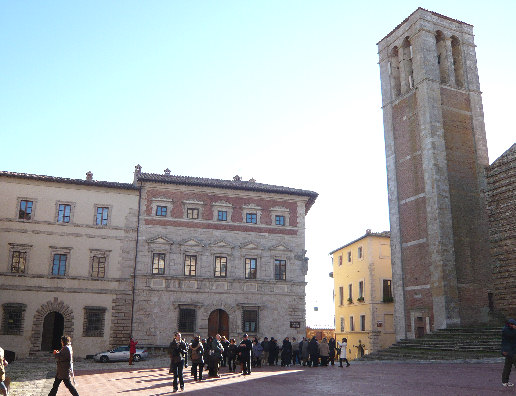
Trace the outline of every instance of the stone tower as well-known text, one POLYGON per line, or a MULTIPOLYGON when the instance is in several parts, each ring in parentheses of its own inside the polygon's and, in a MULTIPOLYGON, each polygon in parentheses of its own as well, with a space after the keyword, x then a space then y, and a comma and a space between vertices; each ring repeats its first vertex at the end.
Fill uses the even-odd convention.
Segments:
POLYGON ((438 329, 482 323, 487 321, 492 299, 491 263, 489 254, 488 229, 485 200, 485 169, 489 164, 472 25, 419 8, 378 43, 388 180, 396 333, 397 339, 417 337, 438 329))

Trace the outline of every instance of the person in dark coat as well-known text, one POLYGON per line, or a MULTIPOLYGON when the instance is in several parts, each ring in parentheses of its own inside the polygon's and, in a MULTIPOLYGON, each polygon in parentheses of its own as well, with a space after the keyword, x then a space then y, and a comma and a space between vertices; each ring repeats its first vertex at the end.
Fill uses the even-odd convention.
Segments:
POLYGON ((513 364, 516 368, 516 319, 509 319, 503 329, 502 333, 501 354, 505 357, 505 361, 503 370, 502 375, 502 385, 506 387, 511 387, 515 385, 513 383, 509 382, 509 378, 513 364))
POLYGON ((279 348, 277 344, 277 340, 273 337, 272 336, 269 342, 269 355, 268 362, 270 366, 276 365, 275 364, 276 359, 277 361, 277 357, 279 352, 279 348))
POLYGON ((300 347, 302 359, 302 362, 303 366, 307 366, 305 365, 309 364, 309 354, 308 350, 309 342, 304 336, 303 339, 301 343, 300 342, 300 347))
POLYGON ((309 365, 312 367, 316 367, 318 366, 319 356, 319 347, 316 339, 314 335, 310 341, 308 346, 309 360, 309 365))
POLYGON ((185 342, 181 338, 181 333, 177 332, 174 335, 174 339, 169 345, 168 353, 171 360, 170 371, 173 375, 173 392, 178 392, 178 381, 181 390, 184 390, 183 370, 184 366, 184 357, 187 353, 187 347, 185 342))
POLYGON ((218 333, 212 340, 211 344, 211 348, 208 354, 209 355, 208 359, 208 363, 209 375, 211 377, 219 378, 220 376, 218 373, 220 363, 222 356, 223 347, 220 341, 221 337, 218 333))
POLYGON ((194 381, 202 381, 202 376, 204 365, 204 349, 202 343, 201 344, 199 338, 200 337, 196 336, 189 347, 191 360, 192 365, 191 372, 194 378, 194 381))
POLYGON ((222 367, 226 367, 227 363, 227 354, 230 343, 226 338, 225 336, 222 336, 220 341, 223 347, 221 366, 222 367))
POLYGON ((269 354, 269 350, 270 350, 269 346, 269 342, 268 337, 265 337, 261 344, 263 348, 262 359, 262 364, 264 365, 268 362, 269 354))
POLYGON ((249 339, 247 334, 244 334, 243 338, 240 344, 240 356, 242 364, 242 375, 251 375, 251 369, 252 347, 252 343, 249 339))
POLYGON ((62 381, 73 396, 80 396, 72 383, 71 384, 70 378, 72 377, 74 384, 75 382, 73 371, 73 351, 71 345, 71 339, 67 336, 62 336, 61 339, 62 348, 60 351, 54 350, 53 353, 56 360, 57 368, 55 379, 51 390, 47 396, 56 396, 60 384, 62 381))
POLYGON ((236 363, 237 351, 237 347, 235 339, 231 338, 229 344, 227 353, 228 367, 229 372, 236 372, 236 363))
POLYGON ((289 340, 289 337, 286 337, 283 341, 283 343, 281 353, 281 367, 285 367, 290 366, 291 362, 292 354, 292 345, 289 340))
POLYGON ((336 342, 334 338, 332 336, 329 341, 329 359, 331 363, 332 367, 334 365, 336 348, 336 342))

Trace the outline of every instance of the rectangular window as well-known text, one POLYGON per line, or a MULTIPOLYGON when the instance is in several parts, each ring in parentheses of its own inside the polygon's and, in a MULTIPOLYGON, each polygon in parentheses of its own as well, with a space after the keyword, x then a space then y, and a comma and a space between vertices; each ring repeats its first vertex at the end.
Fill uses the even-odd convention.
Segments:
POLYGON ((179 308, 179 316, 178 331, 188 333, 194 333, 196 325, 196 313, 195 309, 187 308, 179 308))
POLYGON ((257 223, 257 214, 255 213, 247 213, 246 216, 246 223, 250 223, 255 224, 257 223))
POLYGON ((71 205, 67 204, 59 204, 58 209, 58 217, 57 221, 61 223, 69 223, 70 221, 71 207, 71 205))
POLYGON ((360 331, 365 331, 366 329, 365 330, 366 324, 366 319, 365 315, 361 315, 360 318, 360 331))
POLYGON ((347 256, 348 262, 351 262, 351 252, 347 252, 347 256))
POLYGON ((383 300, 384 302, 388 302, 393 300, 392 289, 392 284, 391 280, 384 279, 383 282, 383 300))
POLYGON ((106 308, 102 307, 84 307, 83 336, 88 337, 104 337, 105 318, 105 314, 106 308))
POLYGON ((106 207, 97 207, 96 220, 96 225, 101 225, 103 226, 108 224, 108 208, 106 207))
POLYGON ((286 280, 286 260, 283 260, 275 259, 275 280, 286 280))
POLYGON ((364 282, 362 281, 360 281, 358 285, 359 286, 358 295, 359 293, 358 298, 364 298, 364 282))
POLYGON ((11 266, 11 273, 25 273, 26 259, 26 252, 22 251, 13 251, 12 253, 11 266))
POLYGON ((340 320, 340 331, 343 332, 345 331, 345 321, 344 317, 341 317, 340 320))
POLYGON ((190 219, 198 219, 199 217, 199 209, 197 208, 187 208, 187 218, 190 219))
POLYGON ((275 218, 275 224, 280 226, 284 226, 285 224, 285 216, 281 215, 276 215, 275 218))
POLYGON ((187 276, 196 276, 196 270, 197 256, 195 255, 185 255, 184 271, 184 275, 187 276))
POLYGON ((220 277, 225 278, 227 275, 227 259, 226 257, 216 256, 215 259, 215 272, 214 276, 216 277, 220 277))
POLYGON ((25 313, 26 306, 25 304, 17 303, 7 303, 2 305, 3 311, 1 333, 5 335, 22 335, 23 331, 24 311, 25 313))
POLYGON ((166 217, 167 215, 167 209, 169 209, 165 206, 157 206, 156 209, 156 216, 166 217))
POLYGON ((248 279, 256 279, 257 277, 257 259, 255 258, 246 258, 245 261, 245 278, 248 279))
POLYGON ((104 278, 105 276, 106 257, 102 256, 93 256, 92 259, 92 277, 97 278, 104 278))
POLYGON ((165 254, 163 253, 153 253, 152 271, 152 275, 153 274, 163 275, 165 271, 165 254))
POLYGON ((344 300, 344 296, 343 287, 341 287, 343 286, 339 287, 339 305, 343 305, 344 300))
POLYGON ((67 254, 54 254, 53 258, 52 275, 57 275, 64 276, 66 272, 67 254))
POLYGON ((242 331, 245 332, 256 333, 258 330, 258 312, 257 310, 253 310, 247 309, 248 310, 243 310, 242 331))
POLYGON ((363 251, 361 246, 359 247, 358 248, 358 258, 361 259, 362 257, 362 255, 363 251))
POLYGON ((352 284, 349 284, 348 287, 348 297, 351 301, 353 297, 352 292, 352 284))
POLYGON ((17 218, 24 220, 31 220, 32 217, 32 213, 33 201, 25 200, 21 200, 20 203, 19 213, 19 217, 17 218))
POLYGON ((349 328, 350 326, 350 331, 355 331, 354 325, 354 321, 353 316, 350 316, 350 321, 349 328))
POLYGON ((341 266, 342 264, 342 256, 339 256, 338 259, 338 265, 341 266))
POLYGON ((227 211, 223 211, 219 210, 218 213, 218 218, 217 216, 218 221, 227 221, 227 211))

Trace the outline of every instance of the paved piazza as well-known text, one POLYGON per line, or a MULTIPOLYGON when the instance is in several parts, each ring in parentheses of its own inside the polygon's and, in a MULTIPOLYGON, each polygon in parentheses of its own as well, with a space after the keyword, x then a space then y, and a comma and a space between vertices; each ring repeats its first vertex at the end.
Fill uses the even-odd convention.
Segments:
MULTIPOLYGON (((307 368, 298 366, 285 369, 278 367, 268 367, 255 370, 251 376, 244 377, 238 374, 226 373, 226 368, 221 368, 221 379, 207 379, 201 383, 193 383, 188 368, 185 372, 185 393, 196 395, 234 395, 243 394, 252 396, 297 395, 397 395, 462 395, 475 396, 516 394, 516 389, 502 388, 500 379, 503 363, 501 358, 479 362, 364 362, 352 363, 350 368, 329 367, 307 368)), ((126 363, 111 363, 105 364, 83 361, 76 363, 76 374, 77 388, 81 396, 142 395, 164 396, 172 394, 171 377, 168 373, 168 359, 149 359, 130 368, 126 363)), ((8 374, 15 379, 10 396, 34 396, 47 395, 53 381, 54 364, 49 360, 44 362, 26 361, 17 361, 7 367, 8 374)), ((63 383, 57 396, 69 395, 63 383)), ((512 377, 516 380, 516 369, 512 377)))

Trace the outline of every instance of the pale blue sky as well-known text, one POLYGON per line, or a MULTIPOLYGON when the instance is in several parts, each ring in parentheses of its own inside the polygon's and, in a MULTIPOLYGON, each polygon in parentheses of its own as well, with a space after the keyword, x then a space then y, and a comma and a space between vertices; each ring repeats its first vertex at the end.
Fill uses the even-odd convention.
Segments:
POLYGON ((307 255, 311 258, 307 293, 309 324, 333 324, 329 252, 364 233, 367 227, 379 232, 388 228, 385 162, 377 49, 376 43, 419 6, 474 24, 491 162, 515 141, 512 99, 516 86, 514 79, 515 52, 512 40, 516 1, 377 1, 361 2, 333 1, 199 1, 177 1, 0 1, 0 169, 82 179, 90 169, 98 180, 131 182, 134 165, 140 163, 145 172, 161 172, 168 167, 173 174, 230 179, 238 173, 246 180, 253 177, 260 182, 314 190, 321 195, 307 217, 307 255), (314 304, 320 307, 319 313, 312 312, 314 304))

